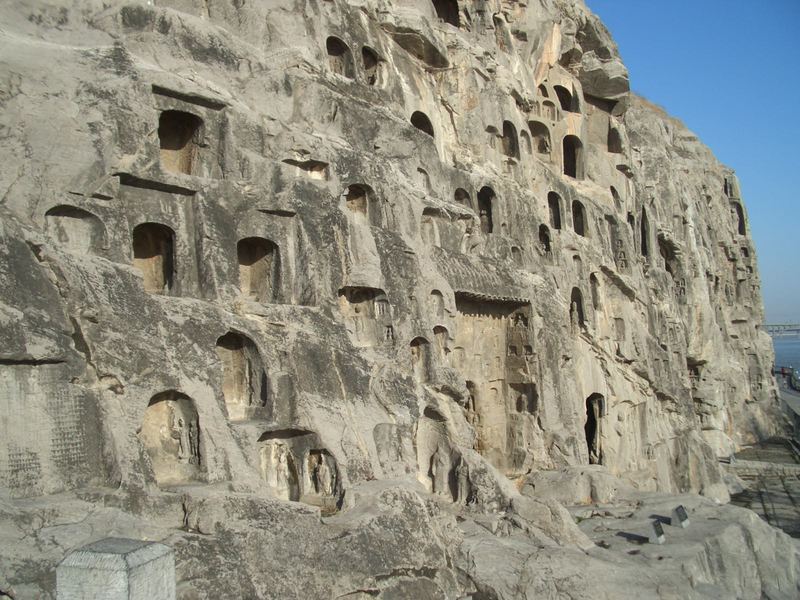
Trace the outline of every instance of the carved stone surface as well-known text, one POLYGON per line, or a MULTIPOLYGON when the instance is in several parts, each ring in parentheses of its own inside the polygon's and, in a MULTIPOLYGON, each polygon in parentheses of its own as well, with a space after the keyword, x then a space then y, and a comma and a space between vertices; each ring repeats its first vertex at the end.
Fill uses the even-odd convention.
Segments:
MULTIPOLYGON (((690 493, 728 500, 716 458, 781 429, 769 338, 763 331, 756 255, 736 178, 684 126, 629 90, 627 72, 606 29, 580 0, 529 3, 404 0, 397 2, 194 0, 11 0, 0 5, 4 49, 0 58, 0 411, 0 553, 6 559, 0 590, 42 598, 54 593, 52 571, 67 551, 110 531, 174 543, 181 595, 195 597, 327 598, 334 597, 519 597, 518 576, 531 596, 546 592, 545 571, 524 574, 521 560, 499 585, 492 570, 511 549, 524 557, 557 542, 569 547, 559 559, 574 563, 588 542, 558 503, 580 503, 629 485, 651 493, 690 493), (477 562, 465 558, 486 536, 477 562)), ((796 556, 785 553, 773 569, 798 574, 796 556)), ((716 557, 732 570, 754 557, 716 557)), ((761 523, 743 524, 752 536, 766 535, 761 523)), ((725 572, 703 575, 712 586, 725 572)))
POLYGON ((57 567, 57 595, 59 600, 172 600, 176 599, 175 582, 175 564, 173 550, 164 544, 120 538, 106 538, 72 552, 57 567))

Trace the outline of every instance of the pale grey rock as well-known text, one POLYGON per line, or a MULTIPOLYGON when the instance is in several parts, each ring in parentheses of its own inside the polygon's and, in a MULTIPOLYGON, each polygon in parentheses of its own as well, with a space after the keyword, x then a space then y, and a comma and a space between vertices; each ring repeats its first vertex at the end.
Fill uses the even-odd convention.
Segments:
POLYGON ((768 526, 731 512, 713 547, 691 542, 695 579, 679 566, 661 575, 657 561, 622 553, 611 562, 568 517, 562 505, 601 503, 614 519, 630 512, 630 493, 703 494, 709 521, 728 493, 716 458, 781 429, 770 342, 764 331, 756 256, 736 178, 692 133, 651 103, 629 93, 628 76, 605 26, 577 0, 449 5, 416 0, 398 2, 171 0, 13 0, 2 4, 0 187, 0 529, 1 591, 15 597, 53 597, 56 565, 73 549, 109 536, 159 540, 175 549, 178 597, 351 598, 509 598, 530 595, 588 597, 601 579, 608 597, 648 576, 643 597, 780 597, 798 581, 796 557, 768 526))

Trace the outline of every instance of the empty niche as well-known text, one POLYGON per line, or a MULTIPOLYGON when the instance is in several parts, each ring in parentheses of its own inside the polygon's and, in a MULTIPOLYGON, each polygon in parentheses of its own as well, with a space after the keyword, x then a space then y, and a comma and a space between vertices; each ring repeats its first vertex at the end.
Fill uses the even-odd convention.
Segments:
POLYGON ((610 126, 608 131, 607 138, 607 145, 609 153, 622 153, 623 151, 622 140, 621 135, 618 129, 610 126))
POLYGON ((259 454, 261 474, 271 495, 282 500, 297 501, 300 497, 300 481, 296 459, 288 445, 281 440, 269 439, 260 447, 259 454))
POLYGON ((664 267, 668 274, 674 279, 675 279, 680 270, 680 265, 677 256, 677 249, 671 241, 659 236, 658 239, 659 252, 664 263, 664 267))
POLYGON ((614 327, 615 341, 620 342, 624 342, 626 339, 626 329, 625 322, 623 318, 614 318, 614 327))
POLYGON ((312 179, 323 180, 327 180, 328 176, 328 163, 314 160, 306 160, 304 161, 292 159, 285 159, 281 162, 297 167, 298 174, 304 174, 312 179))
POLYGON ((548 192, 548 204, 551 228, 558 230, 562 229, 561 206, 561 200, 559 195, 555 192, 548 192))
POLYGON ((251 237, 242 239, 237 244, 237 255, 239 267, 239 282, 241 293, 250 300, 257 302, 270 303, 276 301, 279 284, 280 262, 278 246, 273 242, 263 238, 251 237))
POLYGON ((430 299, 431 311, 433 315, 436 319, 440 319, 444 318, 445 314, 445 306, 444 299, 442 294, 439 290, 433 289, 430 294, 430 299))
POLYGON ((373 190, 367 184, 350 184, 343 195, 346 207, 356 223, 366 223, 372 226, 379 227, 383 225, 383 216, 380 205, 376 202, 373 190))
POLYGON ((586 217, 584 205, 580 201, 576 200, 572 204, 572 208, 573 228, 576 234, 582 236, 586 236, 586 217))
POLYGON ((594 310, 599 310, 601 304, 600 289, 600 284, 596 274, 590 274, 590 285, 592 304, 594 310))
POLYGON ((428 245, 434 247, 441 247, 440 237, 439 234, 437 220, 438 211, 436 209, 428 207, 423 210, 421 221, 421 234, 423 242, 428 245))
POLYGON ((502 146, 503 152, 506 156, 518 159, 519 157, 519 150, 516 127, 509 121, 504 121, 503 123, 502 146))
POLYGON ((566 135, 563 140, 563 171, 565 175, 577 179, 583 179, 583 174, 582 155, 583 149, 582 142, 575 135, 566 135))
POLYGON ((333 36, 329 36, 326 41, 326 47, 330 69, 334 73, 350 79, 354 79, 354 68, 351 50, 343 40, 333 36))
POLYGON ((145 410, 142 425, 138 435, 149 456, 156 482, 161 486, 187 483, 199 480, 201 475, 200 424, 194 401, 186 395, 176 391, 170 390, 154 395, 145 410))
POLYGON ((443 326, 435 326, 433 329, 434 338, 439 360, 442 364, 446 364, 447 362, 450 351, 449 346, 449 331, 443 326))
POLYGON ((533 147, 536 153, 545 157, 549 160, 551 151, 551 139, 549 130, 545 124, 537 121, 529 121, 529 127, 533 143, 533 147))
POLYGON ((579 112, 579 107, 577 97, 571 93, 568 89, 559 85, 554 86, 554 90, 557 96, 562 109, 567 112, 579 112))
POLYGON ((485 185, 478 193, 478 206, 480 223, 482 232, 488 234, 493 232, 493 206, 495 195, 493 189, 485 185))
POLYGON ((160 113, 158 132, 160 147, 160 160, 163 169, 170 172, 186 174, 192 174, 195 166, 201 145, 203 122, 201 118, 191 113, 173 110, 167 110, 160 113))
POLYGON ((410 122, 415 128, 432 137, 434 137, 434 130, 430 120, 422 111, 416 111, 411 115, 410 122))
POLYGON ((459 28, 459 8, 457 0, 433 0, 433 4, 437 17, 446 23, 459 28))
POLYGON ((610 186, 610 191, 616 210, 622 210, 621 198, 617 190, 614 186, 610 186))
POLYGON ((367 85, 379 87, 383 84, 383 63, 375 50, 367 46, 363 46, 361 51, 362 57, 362 64, 364 71, 364 75, 367 85))
POLYGON ((570 305, 570 323, 574 333, 581 329, 586 329, 586 323, 583 300, 582 294, 579 288, 575 287, 571 290, 570 305))
POLYGON ((420 383, 427 383, 430 379, 431 360, 430 349, 430 342, 425 338, 420 336, 415 338, 410 342, 410 346, 412 370, 416 381, 420 383))
POLYGON ((731 202, 731 214, 734 225, 739 235, 746 235, 746 222, 743 208, 741 204, 737 202, 731 202))
POLYGON ((551 253, 552 251, 551 241, 549 228, 545 224, 541 224, 539 228, 539 245, 542 251, 546 255, 551 253))
POLYGON ((528 132, 523 129, 520 133, 521 147, 522 151, 523 151, 530 155, 533 151, 532 146, 531 139, 528 132))
POLYGON ((646 209, 642 209, 640 224, 640 252, 643 257, 648 257, 649 255, 650 233, 649 220, 647 216, 646 209))
POLYGON ((61 249, 72 253, 83 254, 99 250, 104 244, 104 228, 100 219, 91 213, 78 208, 66 205, 61 205, 49 209, 45 215, 45 222, 47 234, 61 249))
POLYGON ((256 415, 259 410, 267 408, 268 396, 268 379, 257 347, 249 338, 241 334, 230 331, 216 341, 216 351, 222 364, 223 370, 222 390, 229 417, 233 421, 243 420, 256 415))
POLYGON ((589 464, 603 464, 603 455, 601 443, 601 424, 605 411, 605 399, 601 394, 595 393, 588 397, 585 404, 586 410, 586 419, 584 429, 589 461, 589 464))
POLYGON ((521 248, 517 246, 511 246, 511 256, 514 263, 518 265, 523 265, 523 253, 521 248))
POLYGON ((472 206, 471 199, 469 193, 465 189, 461 188, 457 188, 454 193, 454 201, 458 204, 467 207, 471 208, 472 206))
POLYGON ((537 414, 538 410, 538 401, 539 401, 537 388, 534 383, 516 383, 510 385, 510 395, 513 400, 515 409, 517 413, 537 414))
POLYGON ((167 226, 155 223, 143 223, 135 227, 132 233, 133 264, 143 275, 144 288, 146 292, 158 294, 169 293, 173 286, 175 272, 174 261, 174 231, 167 226))
POLYGON ((432 193, 432 188, 430 179, 429 175, 427 171, 421 167, 417 167, 417 174, 419 186, 423 189, 428 193, 432 193))
POLYGON ((558 117, 556 105, 550 100, 545 100, 542 104, 542 109, 543 117, 551 121, 556 121, 558 117))

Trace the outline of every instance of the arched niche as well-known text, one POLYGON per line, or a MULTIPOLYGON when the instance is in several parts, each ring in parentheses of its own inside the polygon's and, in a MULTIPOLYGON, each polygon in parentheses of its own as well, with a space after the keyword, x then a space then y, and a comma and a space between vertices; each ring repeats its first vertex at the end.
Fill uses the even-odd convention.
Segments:
POLYGON ((542 101, 542 117, 551 121, 554 122, 558 120, 558 111, 556 106, 553 102, 549 100, 542 101))
POLYGON ((421 236, 424 243, 429 246, 434 247, 441 247, 440 233, 439 233, 437 221, 438 210, 427 206, 423 211, 421 219, 421 236))
POLYGON ((529 128, 532 138, 534 151, 539 155, 549 161, 550 159, 552 145, 550 132, 548 128, 545 124, 538 121, 529 121, 529 128))
POLYGON ((493 212, 495 196, 494 190, 490 186, 485 186, 480 189, 477 197, 478 199, 478 208, 481 227, 482 232, 488 234, 493 232, 493 212))
POLYGON ((269 399, 269 384, 267 374, 257 347, 251 339, 241 333, 230 331, 217 339, 216 350, 223 367, 222 390, 230 421, 241 421, 257 415, 266 416, 269 399))
POLYGON ((642 208, 642 211, 640 221, 640 252, 643 257, 649 257, 650 253, 650 228, 648 216, 645 208, 642 208))
POLYGON ((416 111, 411 115, 410 122, 415 128, 432 137, 435 137, 434 129, 430 120, 426 114, 420 111, 416 111))
POLYGON ((593 272, 590 276, 590 288, 591 294, 592 306, 595 311, 600 309, 601 304, 600 287, 600 283, 598 277, 593 272))
POLYGON ((580 112, 577 96, 563 86, 559 85, 555 85, 554 90, 558 99, 562 109, 566 112, 580 112))
POLYGON ((333 73, 351 79, 355 76, 352 54, 348 45, 338 37, 331 36, 326 39, 326 48, 329 66, 333 73))
POLYGON ((586 321, 583 298, 581 291, 578 287, 574 287, 571 292, 570 301, 570 322, 574 330, 586 328, 586 321))
POLYGON ((454 200, 456 203, 466 207, 472 208, 472 204, 470 194, 465 189, 461 188, 457 188, 454 193, 454 200))
POLYGON ((622 137, 618 129, 614 127, 609 127, 607 138, 607 148, 609 153, 622 153, 623 151, 622 137))
POLYGON ((443 295, 438 289, 433 289, 430 294, 430 299, 431 311, 435 319, 443 319, 445 316, 445 303, 443 295))
POLYGON ((574 200, 572 203, 572 208, 573 228, 576 234, 586 237, 586 231, 587 221, 585 207, 580 201, 574 200))
POLYGON ((378 87, 383 86, 384 64, 380 58, 376 50, 367 46, 363 46, 361 50, 362 60, 362 65, 364 72, 364 77, 367 85, 378 87))
POLYGON ((737 202, 731 202, 731 213, 736 230, 739 235, 746 235, 746 223, 745 214, 741 203, 737 202))
POLYGON ((431 364, 430 343, 426 338, 420 336, 415 338, 410 342, 410 346, 412 370, 416 381, 420 383, 426 383, 430 381, 431 364))
POLYGON ((550 224, 553 229, 559 230, 562 228, 561 205, 561 197, 555 192, 548 192, 548 206, 550 218, 550 224))
POLYGON ((504 121, 503 123, 502 146, 503 152, 506 156, 518 159, 519 157, 519 148, 516 127, 509 121, 504 121))
POLYGON ((168 294, 172 289, 175 276, 174 252, 175 242, 175 235, 172 229, 164 225, 156 223, 142 223, 133 228, 132 237, 133 265, 142 273, 145 292, 159 294, 168 294))
POLYGON ((138 435, 149 457, 155 478, 159 486, 164 486, 190 483, 201 479, 202 469, 201 456, 200 420, 194 402, 189 396, 174 390, 169 390, 154 395, 148 403, 138 435))
POLYGON ((239 284, 242 295, 255 302, 272 303, 277 301, 280 282, 280 259, 278 246, 270 240, 258 237, 250 237, 239 240, 237 244, 237 256, 239 267, 239 284))
POLYGON ((433 328, 433 335, 439 360, 443 364, 447 363, 450 350, 449 344, 450 338, 449 332, 447 328, 441 325, 438 325, 433 328))
POLYGON ((376 199, 375 194, 371 187, 362 183, 350 184, 342 195, 348 212, 356 223, 361 223, 379 227, 383 225, 383 217, 381 208, 376 199))
POLYGON ((577 179, 583 179, 583 145, 579 138, 573 135, 566 135, 563 140, 563 171, 565 175, 577 179))
POLYGON ((545 224, 541 224, 539 228, 539 243, 540 247, 545 255, 550 254, 552 250, 551 240, 549 228, 545 224))
POLYGON ((586 415, 584 430, 589 461, 589 464, 603 464, 603 455, 601 429, 602 419, 605 414, 605 401, 604 396, 598 393, 594 393, 587 398, 585 403, 586 415))
POLYGON ((193 174, 202 143, 203 120, 198 116, 187 112, 172 110, 167 110, 160 113, 158 132, 160 147, 160 161, 163 169, 170 172, 186 174, 193 174))
POLYGON ((95 253, 105 245, 105 228, 99 218, 93 214, 80 208, 67 205, 60 205, 50 208, 45 214, 45 224, 48 237, 64 251, 77 254, 95 253))
POLYGON ((433 0, 433 4, 437 17, 443 21, 455 27, 459 27, 460 23, 459 14, 459 8, 457 0, 433 0))

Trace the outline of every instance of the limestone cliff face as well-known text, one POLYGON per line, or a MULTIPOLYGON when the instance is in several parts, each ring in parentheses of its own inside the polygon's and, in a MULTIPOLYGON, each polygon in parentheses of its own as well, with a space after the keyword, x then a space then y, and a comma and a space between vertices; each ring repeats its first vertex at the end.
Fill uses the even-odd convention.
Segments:
MULTIPOLYGON (((3 168, 0 172, 1 425, 0 484, 12 499, 96 490, 80 502, 111 504, 129 515, 158 515, 173 526, 208 533, 233 512, 244 522, 276 520, 316 537, 316 511, 340 520, 365 496, 415 516, 406 547, 433 557, 458 537, 445 526, 434 542, 419 532, 433 528, 418 492, 479 511, 506 508, 537 472, 595 463, 647 490, 690 491, 725 498, 716 457, 779 428, 770 341, 764 332, 755 252, 736 178, 683 126, 629 91, 627 74, 607 31, 580 1, 499 2, 167 0, 118 2, 4 2, 0 82, 3 168), (403 482, 395 491, 368 491, 388 481, 403 482)), ((342 566, 348 574, 390 571, 402 559, 371 556, 372 562, 342 566)), ((441 591, 469 588, 442 565, 424 561, 441 591)), ((323 597, 331 582, 320 574, 305 597, 323 597)), ((255 572, 239 593, 266 595, 255 572)), ((187 548, 183 569, 195 577, 199 559, 187 548)), ((332 570, 327 553, 312 564, 332 570)))

